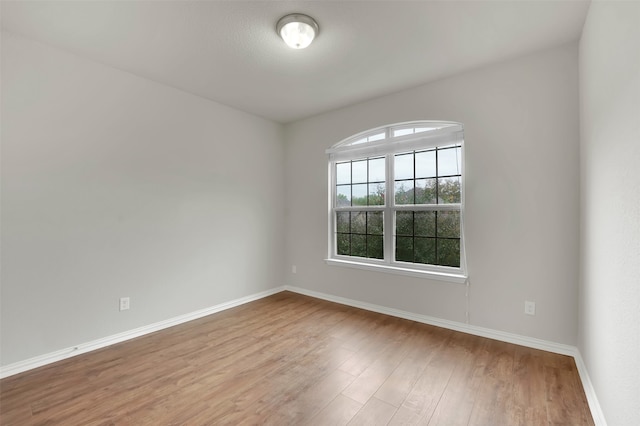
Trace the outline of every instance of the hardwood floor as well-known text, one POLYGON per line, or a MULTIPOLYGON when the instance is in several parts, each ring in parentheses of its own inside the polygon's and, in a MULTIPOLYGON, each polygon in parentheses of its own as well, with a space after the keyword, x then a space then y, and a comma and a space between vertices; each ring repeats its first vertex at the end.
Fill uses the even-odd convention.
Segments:
POLYGON ((288 292, 284 292, 242 306, 94 352, 0 380, 0 425, 199 425, 228 424, 315 425, 402 425, 593 425, 586 399, 572 358, 465 334, 336 304, 288 292))

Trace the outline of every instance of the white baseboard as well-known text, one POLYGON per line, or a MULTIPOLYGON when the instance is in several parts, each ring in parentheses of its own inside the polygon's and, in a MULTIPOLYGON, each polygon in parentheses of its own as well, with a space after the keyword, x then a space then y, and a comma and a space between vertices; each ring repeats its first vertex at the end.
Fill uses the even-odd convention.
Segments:
POLYGON ((0 379, 7 377, 52 363, 128 340, 203 317, 266 297, 283 291, 285 287, 279 287, 262 292, 257 293, 207 308, 127 331, 88 342, 7 365, 0 367, 0 379))
POLYGON ((607 426, 606 421, 598 401, 596 394, 584 363, 577 347, 496 330, 471 325, 467 324, 409 312, 372 304, 292 286, 285 286, 284 289, 293 292, 353 307, 436 326, 505 342, 573 357, 584 389, 594 422, 596 426, 607 426))
POLYGON ((607 426, 606 420, 603 413, 587 370, 586 366, 579 350, 576 350, 576 354, 574 357, 577 368, 591 412, 594 422, 596 426, 607 426))
POLYGON ((594 421, 596 426, 607 426, 606 422, 584 363, 579 351, 576 347, 462 323, 395 309, 291 286, 282 286, 169 319, 145 326, 71 347, 0 367, 0 379, 52 363, 138 337, 190 321, 260 299, 286 290, 320 299, 379 313, 462 332, 506 342, 574 357, 594 421))
POLYGON ((371 311, 440 327, 488 338, 560 354, 565 355, 574 356, 577 350, 576 347, 496 330, 471 325, 467 324, 409 312, 336 296, 330 295, 292 286, 285 286, 286 290, 313 297, 371 311))

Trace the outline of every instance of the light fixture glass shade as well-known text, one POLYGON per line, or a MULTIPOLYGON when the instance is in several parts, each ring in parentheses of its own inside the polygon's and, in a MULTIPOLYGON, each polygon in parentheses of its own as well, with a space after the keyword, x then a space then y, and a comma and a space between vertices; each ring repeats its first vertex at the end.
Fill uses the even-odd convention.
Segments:
POLYGON ((278 33, 289 47, 296 49, 302 49, 308 47, 319 32, 319 27, 315 20, 307 15, 299 14, 291 14, 282 18, 278 21, 276 29, 278 33))

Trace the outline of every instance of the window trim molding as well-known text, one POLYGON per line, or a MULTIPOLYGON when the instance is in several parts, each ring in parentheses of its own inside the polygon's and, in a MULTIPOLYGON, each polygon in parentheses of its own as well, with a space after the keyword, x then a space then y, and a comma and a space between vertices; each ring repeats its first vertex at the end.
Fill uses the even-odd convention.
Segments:
POLYGON ((325 151, 329 155, 328 168, 328 208, 327 257, 324 261, 329 265, 390 273, 464 284, 468 277, 464 239, 464 182, 465 178, 464 167, 464 148, 462 148, 462 171, 461 178, 462 190, 460 203, 452 204, 420 205, 395 205, 395 201, 387 196, 385 206, 360 206, 340 207, 340 211, 383 211, 387 213, 404 210, 460 210, 460 267, 453 267, 394 261, 393 244, 393 215, 385 214, 384 225, 384 259, 361 258, 354 256, 341 256, 336 253, 335 222, 335 191, 336 181, 335 166, 337 162, 353 160, 357 158, 385 157, 386 169, 386 181, 388 186, 393 176, 393 155, 409 151, 417 151, 457 144, 464 147, 463 128, 462 123, 443 121, 409 121, 370 129, 344 139, 325 151), (393 136, 394 131, 410 128, 428 128, 433 125, 432 130, 397 136, 393 136), (385 138, 368 142, 359 142, 367 137, 384 132, 385 138))
POLYGON ((360 151, 369 156, 383 156, 390 153, 396 153, 405 150, 411 150, 415 147, 421 150, 440 146, 444 143, 463 143, 463 127, 460 123, 450 122, 420 121, 413 121, 384 126, 363 132, 340 141, 325 151, 333 162, 351 158, 360 151), (428 124, 447 126, 425 132, 394 137, 390 134, 395 130, 428 124), (384 129, 386 137, 380 140, 354 145, 349 145, 354 141, 372 134, 380 133, 384 129))
POLYGON ((464 274, 449 273, 418 269, 410 267, 401 267, 385 263, 380 265, 376 262, 362 262, 336 258, 327 258, 325 261, 327 265, 336 266, 394 274, 434 280, 451 282, 459 284, 466 284, 468 276, 464 274))

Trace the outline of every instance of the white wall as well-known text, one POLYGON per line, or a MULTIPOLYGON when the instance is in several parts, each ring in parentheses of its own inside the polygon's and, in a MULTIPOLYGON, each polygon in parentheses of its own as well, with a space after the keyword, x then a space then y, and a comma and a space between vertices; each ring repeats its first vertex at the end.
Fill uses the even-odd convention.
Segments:
POLYGON ((467 73, 285 126, 287 183, 287 264, 297 266, 297 274, 288 274, 288 284, 311 290, 454 321, 465 322, 465 289, 462 285, 325 265, 324 260, 327 255, 327 148, 346 137, 367 129, 397 122, 422 119, 459 121, 465 125, 467 202, 466 209, 467 253, 471 287, 469 303, 471 324, 566 344, 575 344, 577 334, 579 177, 578 67, 577 44, 571 44, 467 73), (537 301, 537 316, 527 316, 523 313, 525 300, 537 301))
POLYGON ((282 126, 165 86, 6 33, 2 35, 2 192, 1 361, 3 365, 121 332, 282 285, 284 189, 282 126), (118 298, 131 296, 131 310, 118 313, 118 298))
POLYGON ((624 426, 640 425, 640 2, 594 1, 591 5, 580 43, 581 145, 581 265, 579 349, 586 365, 603 412, 609 425, 624 426))

